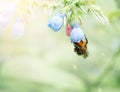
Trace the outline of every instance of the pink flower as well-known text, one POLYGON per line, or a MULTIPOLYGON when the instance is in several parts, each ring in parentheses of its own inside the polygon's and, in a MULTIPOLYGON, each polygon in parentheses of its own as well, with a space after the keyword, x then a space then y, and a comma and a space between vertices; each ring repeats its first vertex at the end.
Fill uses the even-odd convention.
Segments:
POLYGON ((66 35, 69 36, 70 36, 70 34, 72 30, 72 26, 70 25, 66 25, 66 35))

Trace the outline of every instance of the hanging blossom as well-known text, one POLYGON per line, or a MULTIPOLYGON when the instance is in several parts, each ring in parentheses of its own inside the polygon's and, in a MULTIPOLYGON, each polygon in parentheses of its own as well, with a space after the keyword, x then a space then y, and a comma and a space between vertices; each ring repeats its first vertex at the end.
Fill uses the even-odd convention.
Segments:
POLYGON ((64 14, 61 14, 57 15, 51 18, 51 19, 48 23, 48 27, 50 28, 55 32, 59 31, 62 27, 63 25, 63 20, 65 15, 64 14))
POLYGON ((70 34, 70 38, 72 42, 76 42, 85 41, 85 36, 82 30, 79 26, 79 25, 75 23, 76 24, 73 24, 71 33, 70 34))
MULTIPOLYGON (((72 42, 80 42, 81 40, 85 41, 85 36, 83 32, 78 23, 74 23, 71 25, 66 24, 66 35, 69 36, 70 36, 71 43, 72 42)), ((50 28, 55 32, 59 31, 61 29, 63 25, 63 21, 65 17, 65 14, 58 14, 60 15, 53 16, 48 23, 48 27, 50 28)))

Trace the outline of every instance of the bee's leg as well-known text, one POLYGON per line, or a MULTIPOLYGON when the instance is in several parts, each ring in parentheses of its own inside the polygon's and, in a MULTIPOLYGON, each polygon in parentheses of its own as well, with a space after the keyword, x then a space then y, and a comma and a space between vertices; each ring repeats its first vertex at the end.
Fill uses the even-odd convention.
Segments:
POLYGON ((77 52, 78 48, 77 50, 77 47, 74 47, 74 52, 77 52))
POLYGON ((82 53, 80 49, 76 47, 75 46, 74 50, 78 55, 82 55, 82 53))
POLYGON ((74 50, 78 55, 82 55, 82 52, 78 44, 76 43, 74 43, 74 50))
POLYGON ((86 43, 87 44, 88 44, 88 40, 86 36, 85 35, 86 43))

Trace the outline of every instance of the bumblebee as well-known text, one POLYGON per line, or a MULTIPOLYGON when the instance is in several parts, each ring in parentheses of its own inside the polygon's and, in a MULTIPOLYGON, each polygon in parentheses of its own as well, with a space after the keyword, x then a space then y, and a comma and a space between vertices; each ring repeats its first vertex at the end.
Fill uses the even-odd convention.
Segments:
POLYGON ((82 55, 84 57, 82 58, 87 58, 89 53, 88 52, 87 47, 88 41, 86 37, 85 36, 85 41, 81 40, 80 42, 76 42, 72 43, 74 44, 74 50, 77 54, 78 55, 82 55))

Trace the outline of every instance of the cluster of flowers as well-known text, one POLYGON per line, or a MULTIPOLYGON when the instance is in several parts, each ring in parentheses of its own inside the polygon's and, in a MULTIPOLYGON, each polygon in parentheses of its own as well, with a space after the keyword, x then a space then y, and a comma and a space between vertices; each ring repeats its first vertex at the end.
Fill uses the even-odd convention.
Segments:
MULTIPOLYGON (((79 25, 79 23, 75 23, 77 22, 74 23, 70 25, 66 24, 66 35, 70 37, 71 42, 80 42, 82 39, 84 41, 85 40, 85 36, 82 30, 79 25)), ((57 32, 62 28, 64 19, 66 16, 65 14, 59 14, 54 16, 53 16, 48 23, 48 27, 50 28, 55 32, 57 32)))

